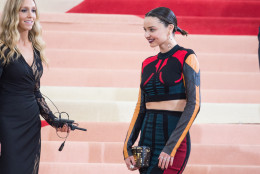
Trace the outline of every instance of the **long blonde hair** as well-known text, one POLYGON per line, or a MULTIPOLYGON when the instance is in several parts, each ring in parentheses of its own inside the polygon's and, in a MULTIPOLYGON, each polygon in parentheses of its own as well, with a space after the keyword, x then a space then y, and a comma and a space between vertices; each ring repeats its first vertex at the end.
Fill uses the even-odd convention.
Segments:
MULTIPOLYGON (((13 59, 17 59, 20 55, 20 53, 16 46, 20 38, 20 34, 18 30, 19 18, 19 11, 21 7, 24 0, 7 0, 1 17, 0 28, 0 59, 2 59, 3 64, 7 64, 13 59), (5 54, 8 49, 10 50, 7 55, 5 54)), ((32 28, 29 32, 28 37, 29 41, 31 41, 35 49, 37 49, 40 53, 41 60, 45 63, 46 63, 45 55, 44 53, 45 43, 42 38, 42 30, 39 21, 39 17, 38 10, 36 7, 36 18, 34 22, 34 24, 32 28)), ((33 0, 35 4, 35 0, 33 0)))

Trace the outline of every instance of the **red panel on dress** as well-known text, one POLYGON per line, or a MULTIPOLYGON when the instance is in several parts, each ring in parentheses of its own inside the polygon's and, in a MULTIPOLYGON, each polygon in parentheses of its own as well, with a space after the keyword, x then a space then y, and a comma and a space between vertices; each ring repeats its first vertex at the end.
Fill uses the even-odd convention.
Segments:
POLYGON ((162 61, 163 60, 159 60, 155 67, 156 67, 156 72, 158 72, 159 67, 162 61))
POLYGON ((168 58, 164 60, 166 61, 164 61, 162 66, 161 67, 159 71, 167 64, 168 59, 168 58))
POLYGON ((160 72, 159 80, 164 84, 164 82, 162 78, 162 72, 160 72))
POLYGON ((173 57, 177 58, 181 64, 183 68, 183 65, 185 56, 187 53, 188 52, 184 50, 181 50, 177 51, 174 55, 173 53, 173 57))
POLYGON ((184 163, 185 164, 187 162, 185 158, 186 158, 187 150, 187 137, 185 137, 185 138, 182 142, 177 151, 174 157, 173 165, 168 167, 164 172, 163 174, 177 174, 182 172, 179 172, 181 169, 184 163))
POLYGON ((142 68, 142 73, 143 71, 143 70, 147 65, 156 60, 157 60, 157 56, 153 56, 153 57, 148 58, 145 60, 144 60, 142 68))
POLYGON ((148 78, 144 84, 144 86, 148 83, 154 74, 155 73, 152 73, 149 78, 148 78))
POLYGON ((182 73, 181 76, 181 78, 180 79, 175 81, 175 83, 177 83, 181 81, 183 77, 182 73))

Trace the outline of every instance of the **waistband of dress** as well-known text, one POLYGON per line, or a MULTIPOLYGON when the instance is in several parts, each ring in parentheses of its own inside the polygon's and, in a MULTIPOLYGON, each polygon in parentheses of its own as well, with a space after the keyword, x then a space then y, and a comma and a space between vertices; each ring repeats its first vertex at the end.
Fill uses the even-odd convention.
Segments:
POLYGON ((0 95, 16 96, 24 95, 28 96, 32 96, 36 95, 34 93, 34 91, 28 90, 13 90, 1 89, 0 87, 0 95))
POLYGON ((1 100, 15 100, 13 99, 17 100, 24 99, 34 100, 36 98, 34 94, 35 93, 23 92, 14 92, 16 93, 8 92, 0 92, 0 96, 1 100))
POLYGON ((176 111, 162 110, 150 109, 146 109, 146 113, 152 113, 163 114, 167 114, 177 116, 181 117, 179 116, 181 116, 183 112, 181 111, 176 111))
POLYGON ((186 99, 186 94, 184 93, 178 93, 176 94, 171 94, 159 95, 155 95, 151 96, 147 95, 145 97, 145 102, 156 102, 160 101, 175 100, 182 99, 186 99))

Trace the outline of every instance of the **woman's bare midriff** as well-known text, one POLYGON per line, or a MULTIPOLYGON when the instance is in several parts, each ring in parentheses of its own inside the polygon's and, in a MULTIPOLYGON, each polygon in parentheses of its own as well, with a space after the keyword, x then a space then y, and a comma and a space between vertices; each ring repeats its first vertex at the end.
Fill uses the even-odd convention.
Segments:
POLYGON ((160 110, 175 111, 179 111, 183 112, 186 105, 186 100, 184 99, 180 100, 170 100, 166 101, 152 102, 147 102, 146 105, 146 109, 160 110))

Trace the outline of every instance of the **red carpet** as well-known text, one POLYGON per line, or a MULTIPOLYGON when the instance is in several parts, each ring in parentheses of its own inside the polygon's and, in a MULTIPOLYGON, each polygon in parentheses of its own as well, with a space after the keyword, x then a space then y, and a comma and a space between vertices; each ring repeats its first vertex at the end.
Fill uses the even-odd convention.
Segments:
POLYGON ((224 18, 218 17, 214 18, 210 17, 184 17, 180 16, 179 18, 178 16, 178 25, 185 30, 186 30, 191 34, 199 34, 220 35, 253 35, 257 36, 258 32, 258 28, 260 25, 260 18, 224 18))
POLYGON ((216 0, 218 1, 210 0, 130 0, 132 1, 126 0, 86 0, 81 3, 67 12, 74 13, 90 13, 113 14, 126 14, 143 15, 152 9, 161 6, 163 6, 171 8, 177 16, 200 16, 223 17, 260 17, 260 1, 256 0, 252 1, 244 0, 216 0))
POLYGON ((170 7, 178 17, 180 27, 187 30, 191 34, 208 34, 231 35, 257 35, 260 24, 260 1, 254 0, 253 1, 247 0, 222 0, 218 1, 210 0, 151 0, 134 0, 130 1, 122 0, 86 0, 81 3, 67 12, 72 13, 88 13, 111 14, 129 14, 142 16, 150 10, 160 6, 170 7))
POLYGON ((44 127, 50 125, 44 120, 42 120, 41 123, 41 127, 44 127))

